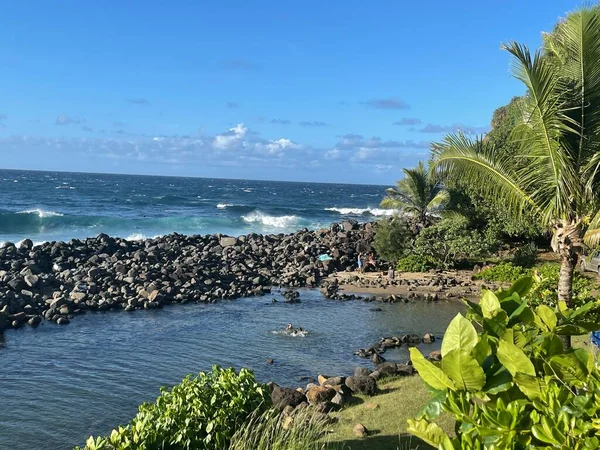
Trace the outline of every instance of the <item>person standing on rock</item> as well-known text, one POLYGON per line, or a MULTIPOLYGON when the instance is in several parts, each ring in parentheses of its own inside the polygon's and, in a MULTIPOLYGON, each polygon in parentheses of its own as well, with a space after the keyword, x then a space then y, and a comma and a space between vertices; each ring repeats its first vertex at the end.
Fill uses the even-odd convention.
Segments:
POLYGON ((393 281, 395 278, 395 274, 394 267, 391 265, 390 264, 388 271, 388 277, 389 281, 393 281))
POLYGON ((362 253, 359 253, 358 256, 357 260, 358 268, 358 272, 361 273, 363 272, 363 257, 362 253))

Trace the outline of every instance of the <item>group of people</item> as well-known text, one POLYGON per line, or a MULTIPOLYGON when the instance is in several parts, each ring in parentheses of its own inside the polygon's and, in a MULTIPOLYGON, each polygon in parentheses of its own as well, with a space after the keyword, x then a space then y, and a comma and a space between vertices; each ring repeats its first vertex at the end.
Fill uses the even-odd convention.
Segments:
POLYGON ((376 270, 377 266, 374 256, 375 255, 371 252, 368 256, 362 252, 358 254, 358 258, 357 262, 358 266, 358 271, 361 273, 371 270, 376 270))

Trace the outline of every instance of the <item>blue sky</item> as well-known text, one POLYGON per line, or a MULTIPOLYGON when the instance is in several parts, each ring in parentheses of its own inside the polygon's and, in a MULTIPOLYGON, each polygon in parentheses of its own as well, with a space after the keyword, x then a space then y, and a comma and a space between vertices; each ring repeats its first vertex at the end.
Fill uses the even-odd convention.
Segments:
POLYGON ((11 168, 285 180, 387 183, 399 178, 401 169, 427 157, 429 143, 460 127, 478 133, 486 130, 493 110, 524 90, 509 74, 509 56, 499 48, 502 42, 516 40, 538 48, 542 31, 550 31, 557 19, 582 3, 562 0, 410 1, 234 1, 214 2, 192 1, 23 1, 4 2, 0 19, 0 168, 11 168))

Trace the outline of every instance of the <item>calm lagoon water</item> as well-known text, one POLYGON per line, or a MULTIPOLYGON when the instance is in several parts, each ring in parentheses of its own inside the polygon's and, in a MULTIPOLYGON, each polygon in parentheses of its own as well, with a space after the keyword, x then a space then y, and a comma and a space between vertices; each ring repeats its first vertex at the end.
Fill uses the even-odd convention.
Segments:
MULTIPOLYGON (((440 336, 461 306, 454 302, 397 304, 377 304, 383 311, 370 311, 374 304, 360 301, 338 302, 324 299, 319 291, 301 291, 301 304, 270 303, 279 294, 204 305, 176 305, 153 311, 98 313, 79 316, 66 326, 45 323, 36 329, 27 328, 6 331, 0 349, 0 449, 67 449, 84 442, 90 434, 106 434, 115 426, 132 418, 141 402, 155 400, 161 386, 176 384, 187 374, 209 369, 214 365, 252 368, 260 381, 271 381, 294 387, 302 385, 300 377, 320 374, 351 374, 355 366, 371 363, 352 355, 358 348, 372 345, 382 336, 430 332, 440 336), (307 337, 292 337, 274 333, 289 322, 309 330, 307 337), (266 365, 266 358, 275 358, 275 365, 266 365)), ((387 360, 404 361, 408 359, 407 348, 385 353, 387 360)), ((423 345, 424 353, 436 349, 439 344, 423 345)))

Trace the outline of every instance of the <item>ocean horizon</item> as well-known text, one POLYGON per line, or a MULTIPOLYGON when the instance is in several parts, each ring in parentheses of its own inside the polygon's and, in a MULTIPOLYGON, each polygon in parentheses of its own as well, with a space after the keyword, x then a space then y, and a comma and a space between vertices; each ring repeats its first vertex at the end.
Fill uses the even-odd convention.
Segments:
POLYGON ((36 244, 51 241, 64 241, 94 237, 102 233, 132 240, 146 239, 173 233, 192 234, 206 234, 221 233, 235 236, 251 233, 290 233, 304 228, 315 229, 329 226, 331 223, 349 219, 368 221, 393 213, 378 207, 387 186, 377 185, 184 177, 149 175, 130 175, 99 173, 39 171, 0 169, 0 242, 18 242, 29 238, 36 244))

